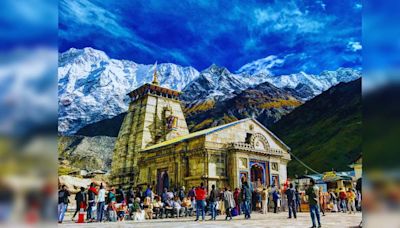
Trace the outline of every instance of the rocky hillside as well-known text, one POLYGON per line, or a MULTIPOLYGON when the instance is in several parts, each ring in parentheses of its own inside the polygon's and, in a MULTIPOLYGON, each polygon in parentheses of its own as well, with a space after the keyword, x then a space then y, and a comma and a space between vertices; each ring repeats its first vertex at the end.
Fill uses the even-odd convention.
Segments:
POLYGON ((190 130, 194 131, 231 122, 240 119, 251 117, 255 117, 265 125, 268 126, 280 119, 284 115, 288 113, 303 102, 290 91, 278 88, 268 82, 266 82, 242 91, 237 94, 234 94, 232 98, 220 101, 213 104, 209 103, 210 107, 206 102, 201 106, 190 106, 185 108, 185 112, 190 130))
POLYGON ((111 165, 112 153, 114 147, 115 137, 101 136, 88 137, 86 136, 60 136, 58 142, 58 148, 59 158, 68 161, 69 165, 72 169, 103 170, 109 170, 111 165))
MULTIPOLYGON (((361 126, 362 120, 361 115, 362 111, 361 106, 361 78, 351 82, 338 84, 297 108, 269 128, 289 146, 292 148, 292 153, 312 168, 319 172, 328 171, 334 169, 340 171, 351 169, 347 166, 361 154, 362 130, 361 126)), ((301 174, 305 173, 306 168, 293 158, 288 165, 288 171, 289 175, 294 173, 301 174)))
MULTIPOLYGON (((314 97, 333 86, 341 82, 348 82, 356 79, 360 77, 360 72, 346 68, 340 68, 336 71, 325 71, 318 75, 313 75, 302 72, 296 74, 275 76, 271 75, 267 75, 265 71, 248 68, 241 69, 240 74, 232 74, 227 69, 215 66, 213 66, 202 72, 194 81, 187 85, 184 89, 182 98, 185 104, 187 113, 192 119, 194 124, 199 124, 206 119, 198 116, 204 116, 208 114, 214 114, 219 112, 217 106, 221 106, 221 103, 228 102, 243 91, 247 89, 250 91, 259 90, 263 93, 267 93, 271 91, 263 91, 262 86, 256 87, 261 84, 267 82, 276 88, 285 91, 293 96, 298 100, 302 102, 306 101, 314 97), (250 76, 245 70, 254 74, 250 76), (195 112, 195 116, 191 115, 195 112)), ((269 119, 278 120, 281 115, 287 112, 276 115, 273 112, 271 118, 266 115, 261 116, 261 119, 269 119)), ((247 110, 251 115, 255 114, 256 118, 261 114, 259 110, 255 112, 247 110)), ((270 120, 261 122, 271 124, 270 120)), ((248 117, 248 115, 238 115, 241 116, 248 117)), ((271 93, 270 97, 275 95, 271 93)), ((243 114, 243 111, 238 111, 243 114)))
MULTIPOLYGON (((267 82, 231 95, 233 98, 218 101, 208 100, 198 105, 188 105, 184 107, 184 111, 189 128, 191 132, 231 122, 240 119, 250 117, 255 117, 264 124, 268 126, 280 119, 284 115, 288 113, 298 106, 302 104, 302 100, 297 97, 297 92, 278 88, 267 82)), ((88 136, 104 135, 113 137, 117 136, 125 114, 125 112, 113 118, 100 121, 86 126, 80 129, 76 134, 88 136)))

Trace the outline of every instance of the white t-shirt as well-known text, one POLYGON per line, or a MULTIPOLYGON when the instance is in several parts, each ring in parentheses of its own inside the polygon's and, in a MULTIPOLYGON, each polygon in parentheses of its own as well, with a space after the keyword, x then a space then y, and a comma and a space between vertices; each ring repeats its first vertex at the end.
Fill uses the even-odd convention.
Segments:
POLYGON ((181 209, 181 205, 176 201, 174 201, 173 207, 176 209, 180 210, 181 209))
POLYGON ((98 195, 98 202, 105 202, 105 193, 106 193, 105 189, 100 189, 98 195))

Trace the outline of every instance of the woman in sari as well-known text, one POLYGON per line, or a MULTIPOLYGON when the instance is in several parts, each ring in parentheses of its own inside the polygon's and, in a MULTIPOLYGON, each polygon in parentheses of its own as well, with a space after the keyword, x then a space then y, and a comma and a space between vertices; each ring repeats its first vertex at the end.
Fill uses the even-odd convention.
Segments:
POLYGON ((239 188, 235 188, 234 194, 232 195, 234 195, 235 207, 238 213, 239 216, 241 213, 240 207, 241 203, 240 190, 239 188))

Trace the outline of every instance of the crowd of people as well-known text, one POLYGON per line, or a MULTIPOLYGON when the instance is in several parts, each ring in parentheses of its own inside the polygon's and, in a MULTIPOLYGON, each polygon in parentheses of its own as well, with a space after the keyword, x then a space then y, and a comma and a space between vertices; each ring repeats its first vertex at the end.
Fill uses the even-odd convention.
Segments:
MULTIPOLYGON (((309 208, 312 222, 312 227, 316 227, 318 222, 318 227, 321 227, 320 211, 324 217, 325 215, 325 210, 327 202, 331 205, 330 212, 341 212, 346 213, 346 212, 355 214, 357 211, 361 211, 361 191, 356 190, 352 188, 348 188, 347 191, 342 187, 337 194, 334 190, 330 190, 328 200, 327 199, 322 192, 322 189, 316 185, 314 179, 310 179, 310 184, 306 190, 306 194, 308 199, 309 208)), ((290 210, 289 212, 289 218, 290 216, 290 210)))
MULTIPOLYGON (((87 190, 82 187, 79 192, 75 195, 76 209, 72 217, 73 222, 78 212, 86 211, 86 222, 122 221, 127 219, 138 221, 148 219, 174 218, 196 216, 195 221, 205 220, 206 215, 211 215, 210 220, 216 220, 218 215, 225 215, 225 220, 230 220, 234 217, 243 214, 245 219, 250 219, 252 212, 268 213, 270 207, 274 213, 288 210, 288 218, 297 218, 297 212, 301 211, 301 195, 298 189, 291 183, 285 188, 279 188, 273 185, 267 188, 253 188, 249 182, 243 182, 241 189, 237 188, 232 191, 228 186, 223 189, 217 189, 215 185, 211 185, 211 189, 208 193, 203 183, 186 191, 184 187, 172 189, 164 188, 162 192, 157 195, 149 184, 145 190, 140 186, 136 188, 132 187, 126 190, 121 187, 117 188, 111 187, 107 193, 102 183, 98 188, 92 182, 87 190)), ((329 192, 329 201, 324 197, 321 190, 311 178, 310 186, 305 191, 308 201, 313 227, 321 226, 320 217, 320 211, 324 216, 327 202, 337 205, 330 211, 338 211, 355 213, 357 195, 351 188, 346 192, 341 190, 338 195, 334 191, 329 192)), ((69 200, 70 195, 65 186, 62 186, 59 192, 58 221, 62 224, 69 200)))

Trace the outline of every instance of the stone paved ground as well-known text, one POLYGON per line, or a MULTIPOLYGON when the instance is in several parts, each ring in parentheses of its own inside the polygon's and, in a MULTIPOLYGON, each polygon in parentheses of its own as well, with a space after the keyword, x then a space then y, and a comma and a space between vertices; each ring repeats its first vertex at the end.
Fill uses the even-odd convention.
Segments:
MULTIPOLYGON (((234 217, 232 221, 225 221, 223 216, 218 216, 216 221, 207 221, 211 216, 206 216, 206 221, 202 222, 195 222, 194 217, 186 218, 163 219, 153 220, 147 220, 140 222, 127 221, 121 222, 94 223, 76 224, 70 220, 70 213, 66 217, 66 221, 60 226, 65 227, 142 227, 160 227, 165 228, 188 227, 210 228, 213 227, 234 227, 232 228, 246 227, 311 227, 311 222, 309 213, 299 213, 297 220, 291 219, 287 219, 287 213, 283 212, 277 214, 270 213, 266 215, 256 213, 252 213, 252 218, 249 220, 245 220, 243 214, 242 216, 234 217)), ((356 227, 359 225, 363 215, 360 213, 350 215, 342 213, 327 213, 326 216, 322 217, 322 227, 356 227)))

